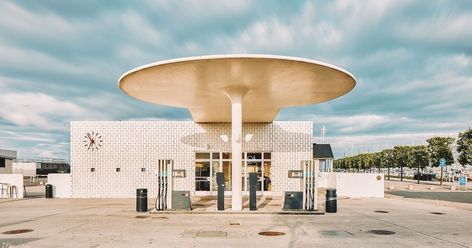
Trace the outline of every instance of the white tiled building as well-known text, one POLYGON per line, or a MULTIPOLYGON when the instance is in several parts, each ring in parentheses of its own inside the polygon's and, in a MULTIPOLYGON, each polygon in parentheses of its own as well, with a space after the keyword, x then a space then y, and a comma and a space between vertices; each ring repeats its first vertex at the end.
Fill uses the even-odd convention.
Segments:
MULTIPOLYGON (((216 171, 224 172, 228 195, 231 191, 231 144, 221 136, 231 137, 231 123, 197 123, 189 121, 80 121, 71 123, 71 159, 72 197, 113 198, 135 197, 137 188, 148 188, 150 198, 156 195, 157 183, 156 168, 159 159, 173 159, 175 170, 185 170, 185 178, 173 178, 173 190, 187 190, 196 195, 205 195, 216 194, 214 182, 216 171), (88 145, 91 134, 97 140, 96 149, 89 149, 88 145)), ((284 191, 302 191, 300 178, 288 178, 288 170, 299 170, 301 160, 312 160, 313 148, 312 142, 313 134, 313 122, 301 121, 279 122, 267 123, 243 123, 243 135, 253 137, 242 143, 243 151, 243 194, 247 192, 245 172, 258 172, 259 180, 258 193, 281 196, 284 191)))

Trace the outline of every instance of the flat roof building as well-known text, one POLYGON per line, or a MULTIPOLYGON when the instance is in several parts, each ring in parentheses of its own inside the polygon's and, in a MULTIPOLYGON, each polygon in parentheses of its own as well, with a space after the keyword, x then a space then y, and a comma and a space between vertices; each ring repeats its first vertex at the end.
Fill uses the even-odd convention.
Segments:
POLYGON ((17 157, 17 151, 11 150, 0 149, 0 174, 8 174, 12 173, 12 163, 14 162, 17 157))
POLYGON ((137 187, 148 188, 151 195, 157 195, 158 181, 155 174, 159 161, 172 161, 173 185, 174 190, 186 190, 195 195, 210 195, 216 192, 216 172, 223 172, 227 194, 232 196, 232 210, 242 210, 242 195, 248 192, 248 173, 257 172, 257 190, 259 194, 282 195, 284 191, 301 190, 300 179, 287 177, 290 170, 300 170, 300 162, 313 160, 313 123, 308 121, 273 121, 282 108, 307 105, 327 101, 345 94, 355 86, 355 78, 347 71, 325 63, 306 59, 280 56, 243 54, 207 56, 169 60, 146 65, 127 72, 119 80, 119 87, 130 96, 145 101, 162 105, 187 108, 190 112, 194 121, 89 121, 71 122, 71 159, 72 191, 73 197, 133 197, 137 187))

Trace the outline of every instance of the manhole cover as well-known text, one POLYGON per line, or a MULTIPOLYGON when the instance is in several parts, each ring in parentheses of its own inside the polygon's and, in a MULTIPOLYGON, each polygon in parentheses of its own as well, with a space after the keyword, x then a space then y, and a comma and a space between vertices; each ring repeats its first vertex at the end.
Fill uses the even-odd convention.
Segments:
POLYGON ((379 235, 391 235, 395 234, 395 232, 387 230, 370 230, 367 232, 372 234, 379 235))
POLYGON ((438 212, 431 212, 431 214, 439 215, 443 215, 446 213, 438 212))
POLYGON ((136 219, 142 219, 149 218, 149 216, 135 216, 136 219))
POLYGON ((380 213, 390 213, 387 211, 381 210, 377 210, 373 212, 380 213))
POLYGON ((31 232, 35 231, 32 229, 16 229, 18 230, 13 230, 2 232, 2 234, 18 234, 31 232))
POLYGON ((286 234, 284 232, 272 231, 263 231, 265 232, 260 232, 257 234, 264 236, 282 236, 286 234))

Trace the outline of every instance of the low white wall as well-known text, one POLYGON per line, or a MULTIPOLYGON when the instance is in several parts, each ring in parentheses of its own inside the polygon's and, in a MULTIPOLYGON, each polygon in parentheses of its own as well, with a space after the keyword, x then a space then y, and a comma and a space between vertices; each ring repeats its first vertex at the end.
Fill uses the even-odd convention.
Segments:
POLYGON ((48 174, 48 184, 51 184, 53 187, 53 197, 62 198, 70 198, 72 195, 71 178, 71 174, 55 173, 52 173, 48 174))
POLYGON ((323 188, 337 188, 337 196, 352 197, 377 197, 384 198, 384 175, 377 173, 338 173, 320 172, 318 179, 318 187, 323 188))
POLYGON ((319 172, 318 175, 318 187, 321 188, 335 188, 337 187, 336 182, 336 174, 338 173, 326 172, 319 172))
MULTIPOLYGON (((18 198, 23 198, 24 193, 23 182, 23 175, 21 174, 0 174, 0 182, 3 183, 7 183, 13 185, 15 185, 17 190, 17 194, 18 198)), ((6 190, 6 188, 4 185, 4 189, 6 190)))

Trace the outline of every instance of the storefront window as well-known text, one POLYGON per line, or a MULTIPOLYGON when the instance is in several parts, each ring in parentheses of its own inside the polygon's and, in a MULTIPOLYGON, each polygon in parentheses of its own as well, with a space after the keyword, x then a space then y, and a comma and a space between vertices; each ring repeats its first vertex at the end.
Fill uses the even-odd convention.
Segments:
MULTIPOLYGON (((196 191, 217 191, 216 176, 216 172, 223 172, 224 176, 226 191, 232 191, 232 168, 231 153, 227 152, 222 152, 202 153, 195 153, 196 162, 195 163, 195 179, 196 191)), ((251 152, 242 154, 242 168, 241 172, 242 182, 242 190, 246 192, 249 188, 249 173, 254 171, 257 175, 257 191, 271 191, 271 153, 261 153, 251 152)))
POLYGON ((228 152, 224 153, 226 152, 222 153, 222 158, 225 159, 231 159, 232 158, 231 153, 226 153, 228 152))
POLYGON ((210 157, 210 153, 196 153, 196 159, 208 159, 209 161, 210 157))

